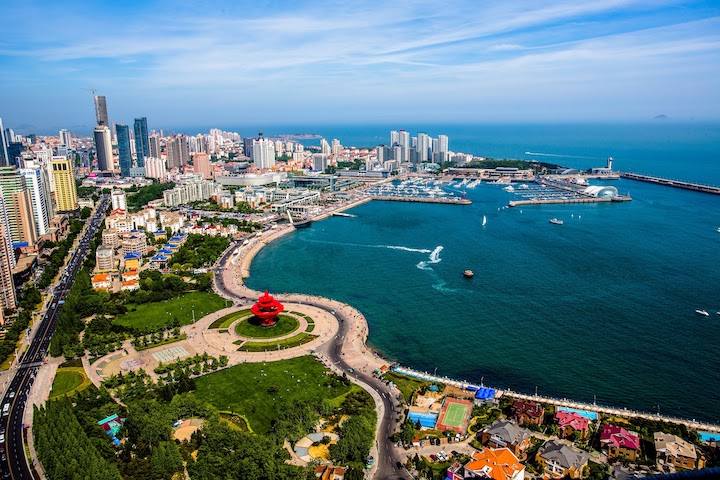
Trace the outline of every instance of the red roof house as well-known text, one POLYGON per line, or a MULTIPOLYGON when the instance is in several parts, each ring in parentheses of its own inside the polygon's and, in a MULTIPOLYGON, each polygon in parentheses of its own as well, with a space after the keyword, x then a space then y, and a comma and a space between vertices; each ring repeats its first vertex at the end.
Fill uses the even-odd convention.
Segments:
POLYGON ((589 420, 575 412, 570 412, 558 410, 555 414, 554 419, 558 426, 560 438, 572 436, 576 431, 581 433, 583 439, 587 434, 589 430, 589 420))
POLYGON ((621 427, 607 424, 602 426, 600 437, 600 445, 607 448, 609 457, 617 458, 621 457, 631 461, 634 461, 640 448, 640 440, 639 436, 626 430, 621 427))

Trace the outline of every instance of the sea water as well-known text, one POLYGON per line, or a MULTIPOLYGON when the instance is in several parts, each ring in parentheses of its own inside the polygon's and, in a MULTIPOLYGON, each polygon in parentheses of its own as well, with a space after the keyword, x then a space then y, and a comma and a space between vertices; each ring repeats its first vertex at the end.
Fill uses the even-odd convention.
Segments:
MULTIPOLYGON (((720 359, 717 341, 720 336, 720 240, 720 197, 627 180, 605 182, 632 196, 633 202, 577 205, 554 205, 502 208, 516 196, 497 185, 483 185, 465 191, 474 204, 467 206, 372 201, 351 211, 357 218, 333 217, 282 238, 260 251, 252 265, 249 287, 280 292, 300 292, 323 295, 349 303, 362 311, 370 324, 369 343, 390 358, 407 366, 492 386, 583 401, 644 410, 720 423, 720 359), (467 280, 461 275, 466 268, 475 271, 475 278, 467 280), (565 221, 563 226, 548 223, 554 216, 565 221), (709 318, 694 313, 699 308, 709 311, 709 318)), ((519 128, 514 138, 508 130, 503 135, 507 151, 543 153, 570 167, 601 166, 603 156, 614 155, 617 169, 626 169, 622 162, 634 162, 634 171, 720 184, 717 155, 720 150, 720 128, 706 126, 703 134, 686 127, 675 129, 663 125, 649 132, 639 125, 636 139, 625 128, 579 128, 575 137, 569 131, 538 127, 534 142, 524 140, 528 127, 519 128)), ((447 190, 459 195, 461 187, 450 185, 447 190)), ((472 153, 484 155, 480 141, 472 153)))

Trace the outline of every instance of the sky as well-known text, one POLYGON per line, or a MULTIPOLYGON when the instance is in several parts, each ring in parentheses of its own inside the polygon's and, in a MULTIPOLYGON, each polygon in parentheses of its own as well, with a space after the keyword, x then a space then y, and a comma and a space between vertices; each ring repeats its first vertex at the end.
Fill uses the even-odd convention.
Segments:
POLYGON ((209 125, 286 125, 385 124, 397 122, 467 123, 589 121, 648 121, 661 114, 677 120, 717 120, 720 115, 720 1, 608 0, 579 1, 505 0, 369 2, 357 1, 240 1, 126 0, 122 2, 22 0, 4 4, 0 44, 0 119, 18 131, 66 129, 90 131, 95 125, 91 88, 106 96, 111 121, 131 124, 134 117, 147 116, 151 128, 209 125))

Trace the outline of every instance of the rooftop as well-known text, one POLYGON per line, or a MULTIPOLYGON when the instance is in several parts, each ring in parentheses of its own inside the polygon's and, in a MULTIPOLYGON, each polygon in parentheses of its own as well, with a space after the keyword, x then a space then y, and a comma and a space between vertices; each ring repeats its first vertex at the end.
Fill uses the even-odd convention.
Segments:
POLYGON ((604 425, 601 430, 600 441, 602 443, 614 445, 616 447, 621 447, 633 450, 638 450, 640 447, 640 437, 630 432, 621 427, 613 425, 604 425))
POLYGON ((486 448, 482 452, 472 452, 472 460, 465 465, 466 469, 476 472, 483 471, 488 478, 495 480, 507 480, 511 479, 519 472, 525 468, 518 460, 516 456, 507 448, 494 449, 486 448))

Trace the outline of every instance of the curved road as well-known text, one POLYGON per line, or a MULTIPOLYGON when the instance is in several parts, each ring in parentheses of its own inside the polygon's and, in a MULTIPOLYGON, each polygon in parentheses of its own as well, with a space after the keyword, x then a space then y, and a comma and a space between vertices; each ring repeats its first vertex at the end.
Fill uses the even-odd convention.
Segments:
POLYGON ((56 321, 67 293, 71 288, 76 274, 81 267, 98 226, 104 215, 110 200, 109 195, 104 195, 94 214, 88 221, 88 226, 58 283, 54 290, 53 297, 27 350, 20 358, 14 375, 1 402, 0 435, 0 472, 1 477, 16 480, 33 480, 26 456, 23 439, 24 431, 23 418, 29 393, 35 379, 37 372, 45 357, 55 326, 56 321))
MULTIPOLYGON (((405 462, 405 455, 395 449, 390 439, 399 423, 398 404, 387 385, 379 379, 356 370, 345 361, 342 354, 342 344, 349 332, 350 326, 350 319, 338 310, 333 310, 324 304, 310 300, 304 301, 291 300, 295 303, 309 305, 326 311, 338 319, 340 326, 339 330, 332 343, 327 343, 318 349, 327 350, 327 356, 331 363, 365 389, 372 389, 382 403, 382 411, 378 412, 379 419, 378 434, 376 440, 377 458, 377 469, 374 476, 377 480, 400 479, 404 480, 413 478, 403 466, 405 462)), ((215 285, 218 292, 237 301, 241 301, 246 298, 234 292, 225 283, 222 275, 214 275, 215 285)), ((216 273, 221 272, 236 249, 243 245, 239 242, 235 242, 219 260, 216 267, 216 273)), ((285 296, 277 296, 281 299, 285 296)))

